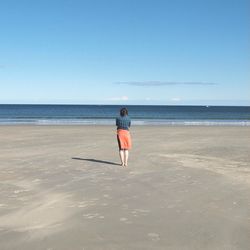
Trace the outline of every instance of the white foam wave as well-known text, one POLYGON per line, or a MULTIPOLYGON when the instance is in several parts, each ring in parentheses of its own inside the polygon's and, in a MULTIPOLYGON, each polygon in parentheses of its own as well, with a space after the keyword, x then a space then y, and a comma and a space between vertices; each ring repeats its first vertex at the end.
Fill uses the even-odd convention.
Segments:
MULTIPOLYGON (((149 125, 153 125, 158 126, 156 125, 177 126, 250 126, 250 121, 246 120, 165 120, 161 119, 155 120, 147 119, 141 120, 143 119, 132 119, 132 125, 142 125, 146 126, 149 125)), ((0 119, 0 125, 115 125, 115 119, 0 119)))

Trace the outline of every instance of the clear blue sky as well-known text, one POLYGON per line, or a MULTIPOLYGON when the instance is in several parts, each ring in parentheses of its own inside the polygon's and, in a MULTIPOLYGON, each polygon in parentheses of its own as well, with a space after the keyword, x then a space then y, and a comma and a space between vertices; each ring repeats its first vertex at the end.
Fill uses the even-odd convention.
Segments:
POLYGON ((0 0, 0 103, 58 103, 87 104, 93 103, 102 104, 161 104, 250 105, 250 59, 249 55, 250 33, 250 0, 104 0, 15 0, 0 0))

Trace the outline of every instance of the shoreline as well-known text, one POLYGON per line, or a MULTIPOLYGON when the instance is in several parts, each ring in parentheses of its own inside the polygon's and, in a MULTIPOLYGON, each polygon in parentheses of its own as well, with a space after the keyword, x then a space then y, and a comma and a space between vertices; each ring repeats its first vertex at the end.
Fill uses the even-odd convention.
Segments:
MULTIPOLYGON (((115 122, 114 119, 86 119, 82 120, 78 119, 72 120, 58 119, 52 120, 54 119, 47 119, 35 120, 37 119, 26 120, 4 121, 0 119, 0 127, 5 126, 13 126, 28 125, 33 126, 31 125, 38 126, 115 126, 115 122)), ((138 120, 132 119, 132 126, 163 126, 167 127, 180 126, 232 126, 240 127, 244 126, 249 127, 250 125, 250 120, 138 120)))

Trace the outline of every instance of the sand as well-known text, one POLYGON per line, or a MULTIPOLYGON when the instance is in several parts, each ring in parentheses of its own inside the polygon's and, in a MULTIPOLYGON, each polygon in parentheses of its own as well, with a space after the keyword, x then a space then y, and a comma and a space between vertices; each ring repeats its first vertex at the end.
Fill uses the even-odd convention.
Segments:
POLYGON ((122 168, 119 163, 115 129, 110 126, 0 126, 0 250, 96 250, 164 249, 250 249, 250 127, 189 127, 137 126, 132 128, 133 147, 128 168, 122 168))

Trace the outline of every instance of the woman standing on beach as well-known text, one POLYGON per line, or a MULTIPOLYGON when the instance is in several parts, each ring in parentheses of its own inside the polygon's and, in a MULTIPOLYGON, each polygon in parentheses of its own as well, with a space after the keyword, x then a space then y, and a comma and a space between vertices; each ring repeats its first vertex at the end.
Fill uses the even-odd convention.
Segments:
POLYGON ((126 108, 122 108, 120 111, 120 116, 117 118, 116 119, 117 133, 117 137, 119 149, 119 153, 121 161, 121 166, 126 167, 128 164, 128 158, 129 154, 128 150, 131 149, 132 144, 131 142, 131 138, 130 134, 129 129, 131 125, 131 121, 128 115, 128 111, 126 108))

